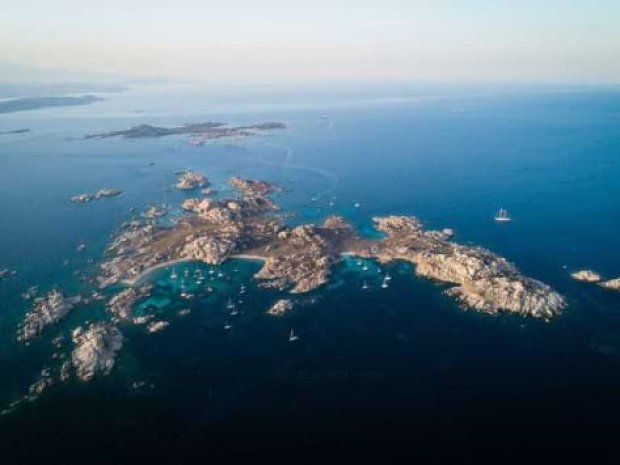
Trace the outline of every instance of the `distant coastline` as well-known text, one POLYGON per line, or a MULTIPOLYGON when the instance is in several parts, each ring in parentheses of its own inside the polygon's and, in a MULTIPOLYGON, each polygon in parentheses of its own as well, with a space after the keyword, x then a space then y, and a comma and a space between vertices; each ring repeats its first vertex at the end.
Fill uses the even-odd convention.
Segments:
POLYGON ((65 106, 86 105, 105 100, 90 94, 78 97, 34 97, 20 98, 3 101, 0 102, 0 114, 39 109, 48 107, 65 106))

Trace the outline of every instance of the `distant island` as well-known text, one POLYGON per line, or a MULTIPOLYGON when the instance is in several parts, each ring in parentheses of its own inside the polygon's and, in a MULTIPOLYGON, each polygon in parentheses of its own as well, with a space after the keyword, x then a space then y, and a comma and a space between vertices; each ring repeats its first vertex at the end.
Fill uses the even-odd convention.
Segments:
POLYGON ((189 135, 193 137, 189 142, 193 145, 201 145, 207 140, 228 137, 237 137, 252 136, 257 134, 257 132, 281 129, 287 128, 285 124, 277 122, 269 122, 251 125, 232 127, 220 122, 205 122, 201 123, 192 123, 181 126, 167 127, 154 126, 146 124, 130 127, 129 129, 112 131, 103 133, 86 135, 85 138, 99 138, 122 137, 131 139, 160 137, 172 135, 189 135))
POLYGON ((31 97, 14 99, 0 102, 0 114, 7 113, 39 109, 49 107, 63 106, 86 105, 103 100, 102 98, 91 95, 84 95, 86 96, 74 97, 31 97))
POLYGON ((0 135, 7 135, 18 134, 22 134, 30 132, 30 129, 24 128, 20 129, 19 129, 4 131, 0 131, 0 135))

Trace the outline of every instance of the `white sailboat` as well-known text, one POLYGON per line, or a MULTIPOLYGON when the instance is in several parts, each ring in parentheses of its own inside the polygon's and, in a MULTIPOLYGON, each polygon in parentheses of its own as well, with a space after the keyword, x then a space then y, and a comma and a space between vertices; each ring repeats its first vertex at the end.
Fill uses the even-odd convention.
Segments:
POLYGON ((389 277, 386 275, 383 280, 381 287, 385 289, 388 288, 389 284, 388 283, 389 280, 387 278, 389 277))
POLYGON ((233 302, 231 297, 228 301, 227 306, 226 308, 229 309, 233 309, 235 308, 235 304, 233 302))
POLYGON ((508 215, 507 210, 503 208, 500 208, 496 214, 494 218, 496 222, 507 222, 511 221, 511 219, 508 215))
POLYGON ((295 335, 293 330, 291 328, 289 335, 289 339, 288 337, 289 342, 294 342, 298 340, 299 339, 297 335, 295 335))
POLYGON ((173 280, 177 279, 177 275, 175 269, 173 268, 171 273, 170 275, 170 279, 173 280))
POLYGON ((364 290, 368 289, 368 285, 366 281, 364 281, 362 287, 363 291, 364 290))

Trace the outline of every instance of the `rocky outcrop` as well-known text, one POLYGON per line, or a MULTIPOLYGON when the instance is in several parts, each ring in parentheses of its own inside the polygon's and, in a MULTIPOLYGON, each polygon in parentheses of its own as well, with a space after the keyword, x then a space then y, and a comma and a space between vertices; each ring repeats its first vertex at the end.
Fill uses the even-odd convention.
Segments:
POLYGON ((69 313, 81 300, 80 296, 66 298, 63 294, 55 289, 44 296, 35 299, 31 310, 26 314, 24 319, 18 330, 18 340, 23 341, 29 341, 37 336, 48 326, 56 323, 68 315, 69 313))
POLYGON ((176 188, 182 190, 193 190, 198 188, 202 188, 208 186, 208 180, 200 173, 188 170, 179 175, 175 185, 176 188))
POLYGON ((84 193, 72 196, 70 200, 74 203, 82 204, 87 203, 105 198, 115 197, 123 193, 122 191, 117 189, 102 189, 93 194, 84 193))
POLYGON ((280 299, 273 304, 266 312, 268 315, 275 316, 281 316, 293 309, 294 305, 293 301, 290 299, 280 299))
POLYGON ((276 189, 270 182, 250 180, 238 177, 231 177, 228 184, 240 192, 239 193, 246 197, 265 197, 276 191, 276 189))
POLYGON ((96 323, 90 325, 86 329, 79 327, 73 331, 72 337, 75 347, 72 352, 72 363, 76 371, 77 378, 87 382, 97 375, 108 375, 114 366, 116 357, 123 344, 123 337, 120 331, 114 326, 104 323, 96 323))
POLYGON ((599 283, 600 286, 607 289, 613 290, 620 291, 620 278, 610 280, 599 283))
POLYGON ((289 289, 291 293, 304 293, 315 289, 326 283, 332 266, 341 259, 339 252, 327 238, 326 229, 311 225, 302 225, 291 229, 284 230, 278 233, 274 248, 270 250, 270 254, 259 271, 254 277, 262 282, 263 287, 275 288, 280 290, 289 289))
POLYGON ((142 217, 148 219, 154 219, 159 218, 164 216, 168 213, 168 209, 165 205, 159 206, 161 205, 149 205, 142 214, 142 217))
POLYGON ((576 280, 585 282, 594 283, 601 281, 601 276, 597 273, 591 270, 582 270, 571 273, 571 277, 576 280))
POLYGON ((204 236, 193 239, 187 243, 180 253, 180 256, 192 260, 201 261, 208 264, 215 265, 221 264, 224 261, 232 254, 235 249, 235 241, 225 238, 219 238, 212 236, 204 236))
POLYGON ((152 290, 152 286, 146 285, 147 286, 134 287, 128 288, 120 292, 110 299, 107 306, 108 311, 114 316, 115 321, 127 321, 133 319, 133 308, 138 301, 148 296, 152 290))

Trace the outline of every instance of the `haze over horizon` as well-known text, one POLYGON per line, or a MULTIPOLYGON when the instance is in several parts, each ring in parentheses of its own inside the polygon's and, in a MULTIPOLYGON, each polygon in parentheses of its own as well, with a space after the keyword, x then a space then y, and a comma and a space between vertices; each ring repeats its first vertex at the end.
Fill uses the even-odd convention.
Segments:
POLYGON ((533 0, 485 2, 481 0, 458 2, 454 0, 317 1, 294 4, 280 0, 218 2, 141 0, 129 4, 116 0, 97 5, 75 0, 28 0, 3 9, 0 31, 0 61, 32 66, 115 74, 224 82, 367 81, 488 81, 586 83, 620 83, 620 33, 616 23, 620 13, 620 3, 609 0, 593 3, 577 0, 538 2, 533 0))

